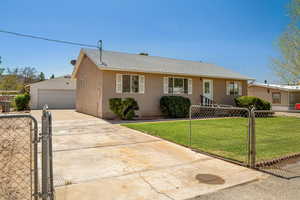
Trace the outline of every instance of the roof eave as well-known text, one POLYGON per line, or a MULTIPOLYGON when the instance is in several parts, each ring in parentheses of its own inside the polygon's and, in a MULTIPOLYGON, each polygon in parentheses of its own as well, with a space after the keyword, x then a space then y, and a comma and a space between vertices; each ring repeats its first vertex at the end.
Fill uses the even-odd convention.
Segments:
POLYGON ((246 77, 245 78, 237 77, 221 76, 215 75, 195 74, 197 75, 193 74, 180 73, 174 72, 165 72, 153 71, 147 70, 149 71, 143 70, 127 69, 123 69, 115 67, 109 67, 101 65, 99 66, 98 64, 98 68, 102 70, 109 71, 126 71, 131 72, 146 73, 163 74, 175 75, 188 76, 198 77, 211 78, 229 79, 236 80, 245 80, 249 81, 251 80, 255 80, 254 78, 250 78, 246 77))
POLYGON ((293 89, 283 88, 271 86, 264 85, 250 84, 249 83, 249 87, 262 87, 267 88, 280 90, 290 92, 300 92, 300 89, 293 89))

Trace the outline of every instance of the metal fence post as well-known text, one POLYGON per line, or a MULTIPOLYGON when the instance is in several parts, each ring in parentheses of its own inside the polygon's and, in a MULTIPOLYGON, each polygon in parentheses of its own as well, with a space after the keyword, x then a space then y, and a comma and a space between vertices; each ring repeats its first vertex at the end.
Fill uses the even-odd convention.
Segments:
POLYGON ((191 140, 192 134, 192 123, 191 125, 192 117, 192 113, 191 115, 192 109, 192 104, 189 109, 189 146, 191 149, 191 142, 192 138, 191 140))
POLYGON ((48 191, 49 185, 48 177, 49 167, 49 158, 48 160, 49 151, 48 146, 49 148, 49 139, 48 141, 49 133, 49 125, 47 113, 47 106, 44 106, 42 117, 42 195, 42 200, 48 200, 48 195, 49 189, 48 191))
POLYGON ((251 164, 251 137, 252 121, 252 114, 250 108, 248 111, 248 129, 247 142, 246 140, 247 144, 247 152, 248 150, 247 154, 248 152, 247 165, 250 166, 251 164))
POLYGON ((251 156, 250 161, 250 166, 251 168, 255 168, 256 158, 256 136, 255 129, 256 131, 255 124, 255 108, 252 108, 251 111, 251 128, 250 145, 250 152, 251 156))
POLYGON ((54 193, 53 176, 53 158, 52 141, 52 116, 50 112, 48 112, 48 116, 49 132, 49 165, 50 169, 49 172, 50 188, 50 200, 53 200, 54 198, 54 193))
POLYGON ((35 118, 32 117, 34 126, 33 130, 34 134, 33 144, 34 152, 33 156, 34 158, 34 200, 38 200, 39 196, 39 188, 38 167, 38 136, 38 124, 35 118))

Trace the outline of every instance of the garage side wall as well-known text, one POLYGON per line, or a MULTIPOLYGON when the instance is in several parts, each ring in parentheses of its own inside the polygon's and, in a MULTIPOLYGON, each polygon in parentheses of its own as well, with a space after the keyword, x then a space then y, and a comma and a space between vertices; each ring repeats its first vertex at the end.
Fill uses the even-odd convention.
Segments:
POLYGON ((76 111, 94 116, 98 117, 102 117, 102 106, 101 102, 102 96, 102 85, 103 77, 102 79, 103 74, 101 70, 86 56, 84 56, 82 61, 78 69, 76 76, 77 81, 76 102, 76 111))
POLYGON ((252 86, 248 88, 248 96, 253 96, 258 97, 267 101, 271 103, 273 109, 289 109, 290 104, 289 101, 289 93, 286 91, 270 88, 260 87, 256 86, 252 86), (272 100, 272 93, 280 93, 281 95, 281 103, 273 103, 272 100))

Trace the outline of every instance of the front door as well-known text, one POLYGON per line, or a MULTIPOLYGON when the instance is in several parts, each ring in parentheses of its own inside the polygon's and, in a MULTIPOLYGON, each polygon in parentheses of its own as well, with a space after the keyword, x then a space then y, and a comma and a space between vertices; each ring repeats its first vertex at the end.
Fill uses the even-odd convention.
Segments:
POLYGON ((203 96, 211 100, 213 100, 213 80, 209 79, 204 79, 203 82, 203 96))

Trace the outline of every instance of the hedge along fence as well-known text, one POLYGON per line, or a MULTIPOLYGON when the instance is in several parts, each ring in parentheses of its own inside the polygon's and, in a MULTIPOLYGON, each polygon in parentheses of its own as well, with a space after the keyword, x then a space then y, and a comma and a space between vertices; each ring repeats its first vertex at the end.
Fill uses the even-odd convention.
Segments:
POLYGON ((126 99, 118 98, 110 98, 109 101, 110 110, 120 118, 120 119, 129 120, 133 119, 136 116, 135 111, 140 109, 136 100, 132 98, 124 98, 126 99))
POLYGON ((167 116, 173 118, 183 118, 187 117, 189 113, 189 109, 191 105, 191 103, 190 99, 185 97, 179 96, 162 96, 160 100, 160 108, 162 113, 167 116))
POLYGON ((242 107, 250 109, 253 107, 257 110, 269 110, 271 109, 271 105, 270 102, 264 100, 257 97, 249 96, 241 96, 243 97, 238 97, 234 99, 237 107, 242 107))

